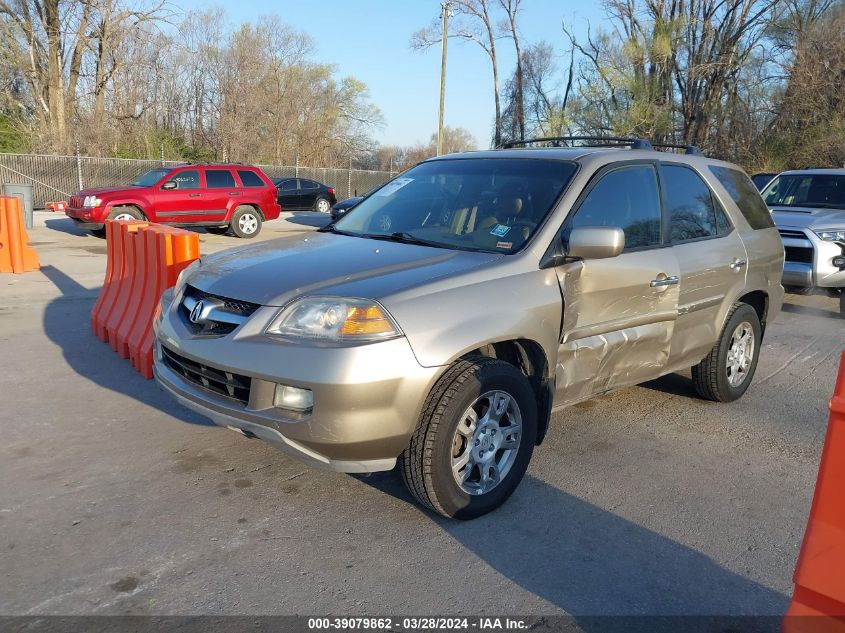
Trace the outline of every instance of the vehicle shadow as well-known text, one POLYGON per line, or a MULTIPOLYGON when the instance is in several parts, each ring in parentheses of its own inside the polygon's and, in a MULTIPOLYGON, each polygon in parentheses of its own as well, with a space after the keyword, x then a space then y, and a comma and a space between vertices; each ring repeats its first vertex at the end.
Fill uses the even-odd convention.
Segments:
POLYGON ((294 212, 291 216, 287 218, 287 222, 312 227, 322 227, 331 222, 331 214, 308 211, 303 211, 301 212, 294 212))
POLYGON ((820 308, 789 303, 785 302, 782 306, 782 311, 787 313, 831 319, 841 319, 845 318, 835 309, 828 310, 820 308))
POLYGON ((44 226, 49 229, 59 231, 63 233, 80 237, 88 237, 92 235, 88 230, 81 228, 71 219, 65 216, 57 216, 53 218, 49 218, 44 221, 44 226))
POLYGON ((639 384, 636 386, 663 393, 691 398, 700 400, 690 377, 682 374, 673 373, 665 375, 653 380, 639 384))
MULTIPOLYGON (((768 616, 756 630, 779 630, 779 619, 788 605, 788 597, 728 569, 701 552, 559 489, 528 474, 514 495, 503 507, 483 517, 467 522, 452 521, 430 513, 431 519, 446 533, 495 570, 524 589, 571 614, 584 631, 607 631, 614 622, 593 620, 597 616, 768 616)), ((359 477, 366 484, 409 503, 413 502, 396 472, 359 477)), ((619 630, 631 630, 631 622, 615 621, 619 630)), ((645 630, 663 630, 655 622, 645 630)), ((698 630, 692 626, 681 626, 675 630, 698 630)))
POLYGON ((90 324, 90 314, 99 294, 99 290, 89 290, 54 266, 44 265, 40 270, 63 294, 48 304, 45 309, 43 325, 47 337, 61 349, 65 360, 75 372, 104 388, 130 397, 165 412, 181 421, 202 426, 214 426, 211 421, 181 406, 159 388, 155 381, 142 378, 132 367, 128 360, 122 359, 111 347, 94 336, 90 324))

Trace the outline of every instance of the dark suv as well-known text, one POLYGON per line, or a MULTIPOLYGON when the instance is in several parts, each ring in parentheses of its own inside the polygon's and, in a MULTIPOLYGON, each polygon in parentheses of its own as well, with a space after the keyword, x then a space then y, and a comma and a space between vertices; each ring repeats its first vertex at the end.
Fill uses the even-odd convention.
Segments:
POLYGON ((81 226, 102 235, 105 219, 126 220, 135 219, 180 226, 201 226, 214 233, 225 233, 230 231, 240 238, 251 238, 258 234, 264 221, 278 218, 281 210, 276 200, 276 188, 263 172, 256 167, 232 164, 187 164, 178 166, 156 168, 145 173, 128 185, 83 190, 70 199, 66 213, 81 226))

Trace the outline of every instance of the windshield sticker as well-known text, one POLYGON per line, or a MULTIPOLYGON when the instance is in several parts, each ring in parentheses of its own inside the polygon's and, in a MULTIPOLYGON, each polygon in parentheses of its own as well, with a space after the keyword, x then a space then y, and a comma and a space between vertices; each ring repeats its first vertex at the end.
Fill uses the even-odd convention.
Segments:
POLYGON ((500 224, 496 224, 490 232, 490 234, 499 237, 505 237, 512 227, 508 227, 510 226, 500 224))
POLYGON ((397 178, 386 185, 377 191, 373 196, 390 196, 400 189, 413 181, 413 178, 397 178))
POLYGON ((513 243, 512 242, 508 242, 499 241, 496 245, 497 248, 506 249, 511 249, 513 245, 513 243))

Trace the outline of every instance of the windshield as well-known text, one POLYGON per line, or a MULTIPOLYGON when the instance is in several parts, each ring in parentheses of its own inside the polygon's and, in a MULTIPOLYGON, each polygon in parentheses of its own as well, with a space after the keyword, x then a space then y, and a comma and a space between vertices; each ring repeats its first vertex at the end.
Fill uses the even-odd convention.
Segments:
POLYGON ((353 235, 378 238, 393 237, 401 241, 417 241, 440 247, 503 253, 511 253, 520 249, 539 227, 576 171, 576 164, 569 162, 533 159, 480 158, 440 160, 424 163, 411 169, 374 192, 334 225, 336 231, 353 235))
POLYGON ((786 206, 845 209, 845 175, 829 174, 787 174, 776 177, 761 193, 768 207, 779 206, 786 206))
POLYGON ((160 168, 151 170, 138 177, 131 185, 149 187, 154 185, 171 171, 171 169, 160 168))

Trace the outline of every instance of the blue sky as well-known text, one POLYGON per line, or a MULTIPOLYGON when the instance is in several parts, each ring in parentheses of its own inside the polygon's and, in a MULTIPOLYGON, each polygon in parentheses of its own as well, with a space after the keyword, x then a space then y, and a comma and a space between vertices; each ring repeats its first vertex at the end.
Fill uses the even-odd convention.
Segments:
MULTIPOLYGON (((411 51, 409 44, 412 33, 440 15, 440 0, 276 0, 272 2, 257 0, 240 0, 236 2, 219 2, 232 24, 256 20, 259 15, 277 14, 286 22, 310 35, 316 43, 316 61, 335 64, 340 75, 353 75, 369 86, 371 100, 383 111, 385 125, 373 135, 382 144, 409 145, 425 141, 436 131, 439 91, 440 45, 423 52, 411 51)), ((494 115, 491 70, 487 56, 476 43, 449 40, 445 124, 468 129, 483 148, 489 145, 494 115)), ((594 27, 604 21, 605 15, 600 2, 579 2, 571 0, 524 0, 520 26, 523 46, 545 39, 555 46, 560 64, 560 81, 564 80, 566 38, 561 29, 562 20, 579 35, 586 32, 587 19, 594 27)), ((512 41, 504 39, 497 43, 500 79, 503 84, 512 71, 515 60, 512 41)), ((176 4, 186 9, 209 6, 199 0, 176 0, 176 4)))

